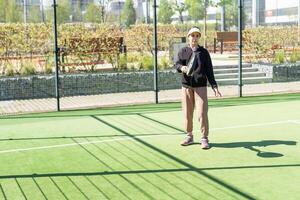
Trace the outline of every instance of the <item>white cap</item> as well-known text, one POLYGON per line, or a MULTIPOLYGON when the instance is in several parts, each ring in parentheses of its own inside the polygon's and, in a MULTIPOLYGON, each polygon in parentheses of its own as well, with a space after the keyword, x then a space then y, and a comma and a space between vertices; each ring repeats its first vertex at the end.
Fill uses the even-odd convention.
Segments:
POLYGON ((188 36, 192 34, 193 33, 199 33, 201 37, 201 33, 199 28, 195 27, 194 27, 190 29, 187 35, 188 36))

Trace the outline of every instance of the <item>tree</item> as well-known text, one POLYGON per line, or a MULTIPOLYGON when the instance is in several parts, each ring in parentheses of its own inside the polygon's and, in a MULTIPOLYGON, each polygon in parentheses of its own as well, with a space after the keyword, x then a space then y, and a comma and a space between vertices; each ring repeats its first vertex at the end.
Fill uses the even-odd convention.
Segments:
POLYGON ((16 4, 16 1, 14 0, 8 0, 10 1, 6 1, 6 5, 4 8, 0 8, 3 9, 7 10, 5 12, 5 22, 20 22, 22 21, 22 17, 21 13, 16 4))
POLYGON ((225 23, 226 27, 227 27, 231 28, 229 27, 236 26, 237 28, 238 20, 238 6, 237 1, 232 1, 230 5, 228 3, 225 8, 226 9, 225 20, 226 18, 225 23))
POLYGON ((205 12, 205 4, 204 0, 185 0, 185 3, 187 7, 188 12, 191 18, 196 22, 199 20, 204 18, 205 12))
POLYGON ((226 13, 225 6, 226 4, 231 3, 227 0, 221 0, 220 2, 216 4, 216 6, 220 6, 221 8, 221 31, 226 31, 225 21, 225 17, 226 13))
POLYGON ((178 0, 173 0, 174 2, 174 8, 175 12, 177 12, 179 16, 179 19, 181 23, 184 23, 183 16, 183 11, 184 13, 187 9, 187 8, 186 4, 181 2, 179 4, 178 0))
POLYGON ((72 21, 78 22, 83 21, 83 14, 81 9, 81 5, 80 1, 76 1, 76 3, 72 5, 74 5, 74 7, 72 7, 72 21))
POLYGON ((101 7, 96 5, 92 3, 90 3, 87 8, 86 12, 84 16, 84 21, 86 22, 101 23, 102 19, 101 13, 102 9, 101 7))
POLYGON ((169 0, 160 0, 160 2, 158 14, 158 18, 159 22, 167 24, 170 24, 172 21, 171 17, 174 15, 174 12, 171 4, 169 0))
POLYGON ((3 22, 4 24, 6 17, 6 12, 5 5, 8 3, 6 1, 8 0, 0 0, 0 9, 1 7, 0 12, 0 23, 3 22))
MULTIPOLYGON (((60 24, 71 21, 70 20, 70 17, 72 13, 71 10, 71 5, 69 1, 67 0, 58 0, 57 3, 57 23, 60 24)), ((50 7, 52 8, 46 10, 46 21, 51 22, 53 22, 53 7, 50 7)))
POLYGON ((205 48, 207 46, 206 42, 207 28, 207 10, 208 6, 212 5, 214 1, 210 0, 185 0, 189 14, 194 21, 195 19, 195 22, 200 19, 203 19, 204 24, 203 25, 203 32, 202 36, 204 39, 204 44, 205 48), (201 11, 203 12, 200 12, 201 11))
POLYGON ((29 13, 28 20, 28 21, 32 23, 36 23, 41 22, 41 14, 39 6, 32 6, 29 8, 28 15, 29 13))
MULTIPOLYGON (((220 0, 220 2, 215 5, 217 6, 221 6, 222 10, 221 15, 221 26, 222 31, 226 31, 227 29, 227 27, 231 27, 232 26, 237 25, 238 15, 238 8, 237 1, 227 0, 220 0)), ((245 16, 244 13, 243 16, 245 16)))
POLYGON ((132 0, 126 0, 125 3, 124 7, 122 11, 121 17, 123 22, 127 27, 133 24, 135 24, 136 20, 136 13, 134 7, 134 5, 132 0))
POLYGON ((107 18, 107 14, 106 9, 107 11, 107 6, 110 0, 99 0, 98 2, 100 11, 101 21, 102 23, 106 22, 107 18))
POLYGON ((57 21, 59 24, 67 22, 70 20, 71 12, 72 14, 71 10, 71 6, 69 1, 67 0, 61 0, 58 2, 57 13, 57 21))

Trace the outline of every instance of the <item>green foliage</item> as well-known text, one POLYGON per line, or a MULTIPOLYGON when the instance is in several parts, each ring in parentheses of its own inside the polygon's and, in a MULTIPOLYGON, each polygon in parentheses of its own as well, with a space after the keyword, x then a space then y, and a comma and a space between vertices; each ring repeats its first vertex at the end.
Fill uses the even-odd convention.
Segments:
POLYGON ((204 18, 204 13, 205 15, 204 10, 205 12, 204 0, 185 0, 185 3, 187 7, 187 9, 191 18, 195 21, 197 21, 204 18))
POLYGON ((171 64, 169 59, 165 56, 163 56, 160 61, 159 68, 162 69, 166 69, 170 68, 171 64))
MULTIPOLYGON (((224 19, 225 17, 225 22, 224 27, 226 31, 230 30, 230 27, 238 26, 238 6, 237 1, 227 0, 221 0, 216 3, 215 4, 214 2, 215 6, 220 6, 225 8, 225 14, 224 19)), ((243 24, 247 19, 246 15, 243 9, 243 24)))
POLYGON ((84 16, 84 20, 85 22, 100 23, 102 21, 102 17, 101 12, 102 11, 100 6, 98 6, 92 3, 90 3, 87 7, 87 8, 86 12, 84 16))
MULTIPOLYGON (((12 23, 20 22, 22 21, 22 17, 21 17, 22 15, 19 8, 16 4, 15 0, 8 0, 6 3, 5 9, 4 13, 5 11, 5 22, 14 22, 12 23)), ((3 9, 2 7, 1 9, 3 9)))
POLYGON ((6 0, 0 0, 0 9, 1 7, 0 12, 0 23, 3 22, 5 22, 6 15, 5 10, 7 10, 2 8, 5 8, 6 2, 6 0))
MULTIPOLYGON (((117 26, 102 24, 62 24, 58 26, 59 34, 59 46, 65 46, 71 53, 65 58, 65 63, 96 62, 104 60, 111 63, 117 69, 120 62, 116 56, 119 50, 118 44, 113 38, 123 37, 127 48, 127 58, 130 68, 138 69, 141 66, 147 66, 147 61, 142 62, 144 55, 150 55, 149 64, 148 66, 152 66, 153 40, 153 26, 142 24, 131 26, 121 31, 117 26), (97 49, 108 50, 105 52, 97 53, 97 49), (81 52, 94 52, 85 54, 81 52)), ((52 24, 33 23, 29 23, 25 26, 24 24, 13 24, 8 23, 4 24, 0 24, 0 55, 3 60, 18 56, 34 56, 53 57, 53 35, 52 24)), ((260 27, 243 30, 243 52, 246 57, 252 57, 249 61, 266 61, 259 59, 269 57, 268 62, 272 62, 274 57, 274 52, 280 49, 289 49, 298 47, 297 41, 298 37, 298 30, 296 26, 288 27, 289 26, 281 27, 260 27)), ((185 37, 187 32, 191 27, 196 25, 202 27, 203 24, 185 23, 187 24, 166 25, 158 24, 158 49, 164 51, 168 51, 173 41, 178 41, 178 37, 185 37)), ((215 33, 213 24, 208 24, 207 38, 209 46, 212 47, 215 33)), ((295 52, 290 55, 285 54, 286 61, 295 62, 297 53, 295 52)), ((166 63, 163 58, 161 61, 162 68, 167 67, 166 63)), ((6 65, 2 65, 2 75, 4 73, 6 65)), ((50 67, 49 74, 54 65, 44 64, 50 67)), ((16 64, 13 71, 18 72, 16 64)), ((43 71, 49 70, 42 65, 43 71)), ((203 38, 198 41, 202 44, 203 38)))
POLYGON ((134 7, 133 1, 131 0, 126 0, 125 3, 124 8, 123 8, 121 16, 122 16, 122 21, 126 27, 130 27, 128 26, 135 24, 136 20, 136 13, 134 7))
POLYGON ((41 16, 40 7, 34 6, 30 6, 27 12, 28 12, 28 22, 33 23, 37 23, 42 21, 41 18, 41 16))
POLYGON ((55 59, 51 56, 48 56, 46 59, 44 69, 44 73, 49 74, 51 74, 53 71, 52 70, 55 65, 54 60, 55 59))
POLYGON ((20 72, 21 75, 32 75, 36 74, 36 68, 35 70, 36 65, 32 62, 28 61, 29 62, 25 61, 24 61, 20 64, 22 64, 20 72))
POLYGON ((138 62, 140 60, 141 54, 140 53, 132 52, 128 52, 127 55, 127 62, 138 62))
POLYGON ((138 64, 134 63, 127 63, 127 69, 131 71, 134 71, 139 69, 139 68, 138 64))
POLYGON ((225 9, 226 9, 225 13, 225 17, 226 21, 225 20, 226 26, 227 27, 238 26, 238 6, 237 1, 233 1, 229 4, 226 4, 225 9))
POLYGON ((121 17, 118 15, 113 13, 109 13, 106 18, 106 22, 109 23, 113 23, 118 24, 116 23, 117 21, 120 26, 121 24, 121 17))
POLYGON ((142 64, 141 63, 142 57, 143 57, 141 53, 137 52, 128 52, 127 55, 127 69, 132 70, 138 70, 140 69, 142 64))
POLYGON ((160 23, 169 24, 172 22, 171 18, 174 14, 174 12, 172 6, 172 5, 169 0, 160 0, 160 4, 158 14, 158 19, 160 23))
POLYGON ((13 66, 9 64, 6 69, 5 71, 5 75, 8 76, 14 76, 15 73, 14 70, 13 66))
POLYGON ((102 23, 106 22, 106 20, 108 16, 107 11, 106 13, 106 9, 108 2, 111 0, 98 0, 99 6, 98 4, 100 12, 101 20, 102 23))
POLYGON ((52 74, 53 70, 52 72, 52 67, 48 65, 48 66, 45 67, 45 73, 48 74, 52 74))
POLYGON ((290 61, 291 63, 295 63, 300 60, 300 52, 296 50, 293 50, 290 56, 290 61))
POLYGON ((276 52, 274 58, 273 63, 277 64, 281 64, 285 62, 285 52, 282 50, 280 50, 276 52))
POLYGON ((149 70, 153 70, 153 60, 152 56, 146 55, 144 55, 143 57, 142 55, 139 66, 140 69, 149 70))
MULTIPOLYGON (((70 22, 70 17, 72 14, 71 4, 69 0, 58 0, 57 3, 57 8, 56 6, 57 14, 57 23, 60 24, 70 22)), ((46 15, 46 21, 52 23, 53 21, 53 9, 48 9, 45 11, 46 15)))
MULTIPOLYGON (((149 54, 145 54, 143 55, 139 53, 131 53, 127 55, 127 69, 136 70, 152 70, 153 68, 153 56, 149 54)), ((158 62, 158 68, 161 69, 166 69, 171 68, 169 67, 173 65, 172 64, 168 58, 167 56, 164 56, 160 58, 158 62)))
POLYGON ((178 0, 172 0, 174 11, 178 14, 179 18, 179 20, 183 25, 184 20, 183 22, 183 14, 186 10, 187 12, 187 5, 185 3, 181 2, 178 0))
POLYGON ((76 1, 75 6, 72 7, 72 20, 70 21, 75 22, 82 22, 83 20, 83 15, 81 7, 81 3, 80 1, 76 1))
POLYGON ((43 54, 49 54, 52 48, 51 44, 51 40, 52 26, 48 24, 11 24, 7 23, 9 24, 4 24, 0 25, 0 52, 2 58, 7 58, 14 57, 17 55, 23 55, 38 54, 36 53, 43 54))
POLYGON ((126 70, 127 68, 127 60, 126 55, 122 54, 119 56, 118 65, 118 70, 126 70))
MULTIPOLYGON (((60 0, 56 3, 58 4, 57 9, 57 23, 60 24, 65 23, 70 21, 70 16, 72 15, 72 11, 70 2, 67 0, 60 0)), ((53 21, 53 17, 51 17, 53 13, 52 9, 51 8, 49 15, 50 13, 50 21, 53 21)))
POLYGON ((217 3, 216 4, 216 5, 221 6, 226 6, 232 3, 232 0, 221 0, 217 3))
POLYGON ((294 26, 285 26, 283 27, 277 26, 275 27, 261 27, 245 29, 243 32, 244 43, 243 49, 244 53, 250 55, 248 58, 248 62, 254 61, 273 62, 273 60, 277 60, 273 57, 275 56, 274 52, 280 49, 284 49, 286 47, 293 47, 297 46, 298 36, 298 27, 294 26))
MULTIPOLYGON (((138 25, 132 26, 128 29, 126 29, 124 36, 128 49, 133 49, 136 51, 141 52, 139 53, 146 52, 153 53, 153 27, 152 25, 148 25, 142 24, 143 25, 138 25)), ((169 48, 170 42, 173 38, 174 37, 182 36, 182 34, 176 29, 174 25, 159 25, 158 28, 158 43, 160 50, 168 50, 169 48)))

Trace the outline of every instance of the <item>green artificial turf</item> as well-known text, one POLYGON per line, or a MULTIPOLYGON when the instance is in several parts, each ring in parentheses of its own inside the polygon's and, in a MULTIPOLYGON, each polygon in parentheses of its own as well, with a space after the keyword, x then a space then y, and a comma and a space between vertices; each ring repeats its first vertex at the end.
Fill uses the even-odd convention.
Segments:
POLYGON ((299 199, 300 171, 300 94, 283 95, 209 100, 210 135, 211 149, 202 151, 199 144, 200 136, 196 115, 194 122, 195 144, 184 148, 179 145, 184 136, 183 131, 183 118, 179 103, 133 106, 88 110, 56 112, 2 117, 0 123, 0 199, 140 199, 278 199, 299 199))

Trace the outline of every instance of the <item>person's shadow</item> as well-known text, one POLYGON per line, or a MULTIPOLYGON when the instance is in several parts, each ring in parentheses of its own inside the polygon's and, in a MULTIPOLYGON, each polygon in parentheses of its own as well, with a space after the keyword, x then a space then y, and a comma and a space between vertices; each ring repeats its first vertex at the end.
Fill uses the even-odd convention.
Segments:
POLYGON ((211 143, 211 148, 245 148, 255 152, 257 152, 257 156, 266 158, 277 157, 282 157, 283 155, 284 154, 273 152, 268 152, 262 151, 257 148, 253 148, 256 147, 264 147, 274 145, 294 145, 298 144, 294 141, 290 141, 272 140, 261 140, 263 141, 253 142, 242 142, 224 143, 211 143))

